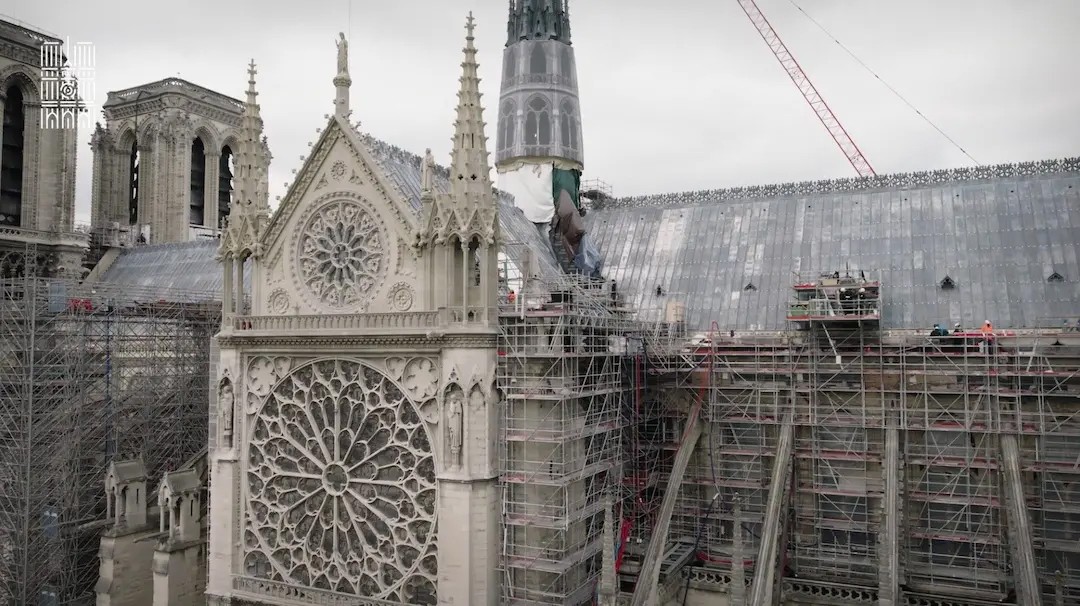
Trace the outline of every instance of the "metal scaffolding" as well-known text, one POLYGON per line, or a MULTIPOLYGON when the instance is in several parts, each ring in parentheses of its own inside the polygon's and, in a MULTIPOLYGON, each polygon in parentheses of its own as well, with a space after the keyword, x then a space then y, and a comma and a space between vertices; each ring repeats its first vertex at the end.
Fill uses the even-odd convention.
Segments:
MULTIPOLYGON (((888 288, 862 276, 845 285, 829 277, 812 283, 798 280, 788 318, 795 323, 793 331, 770 333, 720 332, 654 341, 647 355, 664 420, 641 449, 663 452, 640 469, 627 465, 626 479, 657 476, 653 498, 678 489, 678 500, 666 532, 666 560, 658 564, 660 584, 695 588, 761 598, 765 596, 849 603, 908 603, 973 604, 978 602, 1067 603, 1080 599, 1080 335, 1054 319, 1045 329, 968 331, 933 337, 925 331, 881 329, 876 311, 888 288), (703 389, 706 427, 683 474, 671 473, 683 420, 703 389), (686 544, 693 545, 692 557, 679 556, 686 544)), ((630 591, 638 571, 624 566, 623 591, 630 591)), ((640 539, 648 543, 656 527, 647 523, 640 539)))
POLYGON ((220 325, 220 304, 194 293, 180 293, 164 302, 159 288, 152 296, 135 287, 98 286, 28 277, 0 282, 0 604, 79 604, 92 602, 98 567, 99 537, 105 525, 104 476, 110 460, 142 458, 154 484, 164 471, 176 469, 207 444, 210 341, 220 325))
POLYGON ((529 276, 512 302, 504 298, 501 308, 499 382, 506 399, 501 422, 502 545, 503 597, 506 604, 591 604, 601 569, 605 507, 621 477, 621 406, 624 387, 620 360, 626 347, 619 313, 607 284, 566 276, 547 281, 529 276))

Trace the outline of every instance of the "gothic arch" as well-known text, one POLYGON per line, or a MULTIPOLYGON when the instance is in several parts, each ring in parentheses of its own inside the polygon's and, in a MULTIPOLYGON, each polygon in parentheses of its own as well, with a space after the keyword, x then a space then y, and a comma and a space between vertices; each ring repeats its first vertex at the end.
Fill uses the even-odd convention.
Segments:
POLYGON ((240 136, 238 132, 234 130, 229 130, 224 133, 220 139, 220 144, 215 144, 214 148, 219 155, 225 147, 229 147, 234 155, 239 151, 240 145, 240 136))
POLYGON ((135 141, 135 131, 132 125, 126 125, 121 128, 118 134, 114 139, 117 149, 123 151, 128 152, 135 141))
POLYGON ((193 138, 201 139, 207 154, 220 150, 219 142, 219 136, 210 124, 200 121, 196 123, 193 133, 193 138))
POLYGON ((29 67, 22 64, 14 64, 0 71, 0 94, 6 94, 6 91, 13 85, 18 85, 23 95, 24 103, 37 103, 40 99, 37 83, 41 76, 39 72, 37 73, 29 67))
POLYGON ((545 95, 537 94, 529 98, 525 107, 525 129, 523 140, 526 145, 550 145, 552 141, 552 110, 550 101, 545 95))
POLYGON ((516 142, 515 140, 517 113, 517 104, 511 99, 507 99, 502 104, 498 121, 499 129, 497 140, 497 146, 500 150, 513 148, 516 142))
POLYGON ((573 101, 569 99, 564 99, 560 105, 560 140, 562 147, 575 150, 579 148, 580 134, 580 121, 577 114, 577 110, 573 101))

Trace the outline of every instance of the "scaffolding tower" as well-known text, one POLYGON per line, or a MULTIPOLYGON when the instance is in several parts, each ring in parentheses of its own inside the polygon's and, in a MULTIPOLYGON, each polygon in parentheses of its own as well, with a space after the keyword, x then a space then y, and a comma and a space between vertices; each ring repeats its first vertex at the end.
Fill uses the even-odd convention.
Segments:
POLYGON ((609 284, 573 276, 563 276, 547 281, 529 275, 514 301, 504 298, 500 313, 499 384, 505 395, 500 439, 503 532, 501 560, 503 575, 503 604, 592 604, 601 570, 605 509, 621 477, 621 407, 624 390, 621 361, 626 346, 618 310, 609 284))
POLYGON ((109 461, 141 458, 153 483, 165 471, 174 470, 207 445, 210 340, 220 326, 220 304, 192 293, 180 293, 165 302, 159 288, 152 293, 133 287, 110 287, 36 278, 34 271, 25 271, 25 277, 0 282, 0 604, 91 604, 98 575, 99 538, 106 525, 104 479, 109 461))
POLYGON ((656 475, 656 495, 678 489, 678 500, 665 536, 665 558, 657 563, 660 584, 681 599, 688 588, 727 592, 738 603, 774 599, 843 604, 901 604, 1070 603, 1080 600, 1080 333, 1053 319, 1041 329, 955 332, 937 337, 926 330, 882 329, 879 311, 884 287, 865 271, 842 277, 837 272, 807 280, 796 277, 788 315, 793 331, 711 333, 649 348, 650 379, 667 401, 665 415, 687 414, 702 389, 708 392, 701 414, 707 424, 683 473, 672 473, 679 419, 671 417, 672 431, 655 433, 643 448, 664 451, 641 470, 627 463, 626 479, 656 475), (681 557, 692 538, 693 558, 681 557))

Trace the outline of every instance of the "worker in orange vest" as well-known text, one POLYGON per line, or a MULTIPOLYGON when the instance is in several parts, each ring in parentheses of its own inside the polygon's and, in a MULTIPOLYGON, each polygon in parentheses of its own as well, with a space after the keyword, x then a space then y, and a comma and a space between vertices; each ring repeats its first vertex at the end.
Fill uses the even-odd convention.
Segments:
POLYGON ((993 327, 990 321, 986 320, 982 326, 981 331, 983 335, 991 335, 993 332, 993 327))
POLYGON ((510 304, 514 303, 516 299, 516 294, 514 290, 510 290, 507 296, 507 299, 510 304))

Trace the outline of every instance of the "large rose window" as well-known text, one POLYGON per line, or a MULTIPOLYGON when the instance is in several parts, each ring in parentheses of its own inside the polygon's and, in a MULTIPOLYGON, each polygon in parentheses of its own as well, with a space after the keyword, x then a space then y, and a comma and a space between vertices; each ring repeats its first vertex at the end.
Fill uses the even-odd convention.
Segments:
POLYGON ((354 201, 339 200, 320 208, 301 232, 298 253, 299 278, 317 301, 336 309, 354 307, 370 298, 385 272, 387 264, 384 234, 376 218, 364 207, 354 201))
POLYGON ((321 589, 416 604, 434 604, 437 570, 435 541, 436 491, 434 464, 428 435, 412 403, 391 381, 374 369, 355 362, 338 360, 321 362, 299 368, 275 387, 253 424, 248 452, 248 522, 245 534, 245 575, 321 589))

